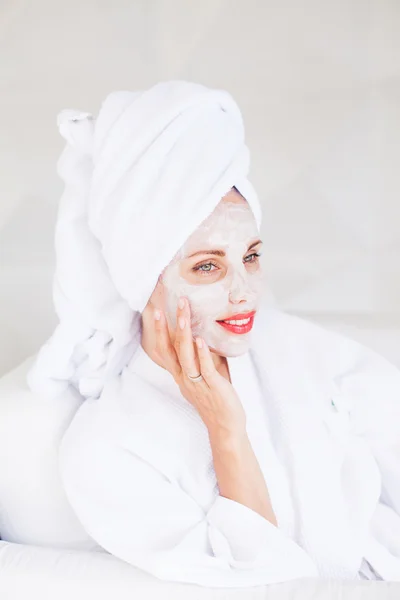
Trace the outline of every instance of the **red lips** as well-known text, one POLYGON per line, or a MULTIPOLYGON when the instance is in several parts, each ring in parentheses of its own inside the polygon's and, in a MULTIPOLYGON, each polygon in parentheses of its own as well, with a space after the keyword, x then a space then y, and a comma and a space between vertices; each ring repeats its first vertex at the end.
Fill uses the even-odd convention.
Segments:
POLYGON ((241 313, 229 316, 224 319, 219 320, 218 322, 222 321, 233 320, 240 320, 250 318, 254 316, 256 312, 255 310, 247 313, 241 313))
POLYGON ((247 313, 241 313, 227 317, 225 320, 219 320, 216 322, 227 330, 233 333, 239 334, 243 334, 247 333, 252 329, 254 322, 254 316, 256 313, 256 311, 252 311, 247 313), (226 323, 227 320, 238 320, 249 319, 250 319, 248 323, 240 325, 234 324, 226 323))

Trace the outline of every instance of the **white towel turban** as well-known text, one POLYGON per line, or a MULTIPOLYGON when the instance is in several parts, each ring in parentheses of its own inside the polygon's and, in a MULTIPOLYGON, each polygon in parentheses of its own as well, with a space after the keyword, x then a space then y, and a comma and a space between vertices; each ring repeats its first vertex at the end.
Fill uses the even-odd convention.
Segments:
POLYGON ((85 398, 98 398, 107 379, 119 374, 140 342, 141 314, 157 282, 159 275, 188 237, 214 209, 222 197, 235 185, 248 201, 260 226, 261 212, 256 193, 248 180, 249 152, 245 144, 242 116, 236 103, 226 91, 209 89, 201 85, 183 81, 160 82, 145 92, 118 91, 110 93, 103 101, 97 119, 85 111, 61 110, 57 120, 60 133, 68 141, 56 168, 66 184, 60 204, 55 236, 56 258, 53 297, 59 323, 52 335, 40 350, 28 375, 28 384, 33 391, 54 396, 71 387, 85 398))

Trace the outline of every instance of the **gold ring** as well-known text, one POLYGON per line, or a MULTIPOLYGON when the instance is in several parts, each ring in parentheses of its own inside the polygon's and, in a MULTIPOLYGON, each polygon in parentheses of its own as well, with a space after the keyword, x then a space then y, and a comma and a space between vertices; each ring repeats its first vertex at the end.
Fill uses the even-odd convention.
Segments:
POLYGON ((192 376, 188 375, 187 376, 190 380, 194 382, 198 382, 202 380, 203 380, 203 378, 201 374, 200 374, 196 376, 192 376))

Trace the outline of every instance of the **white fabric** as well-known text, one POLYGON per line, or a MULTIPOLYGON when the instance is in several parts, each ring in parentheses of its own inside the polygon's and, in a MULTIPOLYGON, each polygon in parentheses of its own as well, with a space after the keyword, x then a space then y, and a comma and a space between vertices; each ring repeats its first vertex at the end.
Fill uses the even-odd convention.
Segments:
POLYGON ((9 600, 69 600, 87 600, 91 599, 102 600, 153 600, 158 597, 167 600, 285 600, 292 598, 298 600, 308 600, 312 598, 323 600, 399 600, 400 584, 365 581, 348 581, 324 580, 308 578, 275 585, 242 589, 224 589, 208 588, 187 584, 179 584, 161 581, 107 553, 102 554, 89 552, 60 550, 8 543, 0 541, 0 578, 2 598, 9 600))
MULTIPOLYGON (((208 585, 240 585, 271 583, 317 574, 311 560, 286 534, 253 511, 218 494, 207 430, 196 411, 181 395, 171 375, 152 361, 140 346, 129 367, 114 384, 105 389, 100 400, 86 401, 62 443, 61 454, 61 470, 69 500, 87 531, 109 552, 162 578, 208 585)), ((253 417, 261 415, 253 372, 241 362, 249 360, 245 355, 228 362, 233 374, 240 365, 242 375, 250 380, 249 394, 256 390, 256 397, 246 399, 253 417)), ((267 433, 263 422, 256 428, 253 420, 252 431, 258 451, 267 449, 261 438, 267 433)), ((275 467, 271 448, 261 453, 263 468, 272 475, 275 467)))
POLYGON ((400 372, 395 366, 371 350, 352 340, 295 317, 273 310, 264 312, 256 330, 252 354, 264 387, 271 391, 269 408, 274 424, 275 439, 282 440, 282 450, 290 466, 291 480, 300 521, 299 526, 301 545, 314 558, 321 574, 337 577, 353 577, 359 566, 360 556, 364 556, 378 576, 386 580, 400 580, 400 537, 395 543, 379 514, 382 503, 387 503, 392 507, 394 520, 399 524, 400 512, 399 442, 400 438, 400 372), (377 553, 370 550, 372 546, 379 548, 381 559, 378 564, 377 553), (376 528, 370 528, 371 516, 376 528))
POLYGON ((284 465, 279 459, 272 442, 273 438, 273 432, 271 420, 268 414, 268 408, 270 401, 268 389, 263 391, 252 359, 249 352, 244 355, 227 359, 232 383, 239 396, 246 413, 247 430, 252 446, 269 489, 273 498, 279 498, 279 502, 273 505, 274 512, 277 519, 279 528, 291 538, 295 538, 295 509, 292 502, 289 477, 284 465))
POLYGON ((55 397, 72 385, 84 397, 98 397, 106 380, 118 374, 127 363, 138 343, 140 315, 157 282, 158 276, 187 238, 213 210, 223 196, 234 186, 245 195, 260 226, 261 212, 257 196, 247 177, 249 166, 249 151, 245 144, 242 116, 234 100, 226 91, 209 89, 201 85, 182 81, 160 82, 144 92, 112 92, 104 99, 97 120, 87 112, 64 110, 58 116, 59 130, 68 143, 58 162, 58 172, 66 185, 59 209, 55 240, 57 264, 54 285, 54 304, 60 323, 51 337, 41 349, 27 381, 33 391, 55 397))
MULTIPOLYGON (((81 526, 72 528, 70 507, 56 500, 62 492, 56 467, 48 470, 48 464, 54 465, 59 438, 57 434, 63 431, 76 409, 76 405, 67 407, 62 403, 53 403, 32 394, 26 385, 25 375, 33 359, 29 360, 0 381, 0 501, 5 504, 14 526, 18 525, 17 538, 19 544, 0 541, 0 575, 1 595, 8 600, 24 600, 28 598, 45 600, 95 597, 99 600, 114 597, 120 599, 152 598, 160 596, 166 599, 189 598, 229 598, 249 600, 262 597, 280 600, 295 595, 296 599, 316 597, 326 600, 336 600, 340 592, 340 598, 370 598, 374 600, 395 600, 399 595, 400 584, 374 584, 370 582, 305 579, 259 588, 226 591, 195 586, 165 583, 107 553, 71 550, 71 533, 75 532, 74 544, 82 548, 79 532, 90 539, 81 526), (61 546, 63 541, 68 541, 68 549, 40 548, 29 544, 61 546), (45 415, 51 411, 51 418, 45 415), (35 480, 37 487, 31 485, 35 480)), ((234 372, 236 386, 240 389, 242 372, 237 362, 234 372)), ((1 526, 0 533, 6 532, 1 526)))
POLYGON ((265 307, 257 316, 250 355, 253 367, 258 375, 268 419, 263 420, 253 393, 255 387, 240 385, 242 401, 259 420, 252 420, 251 440, 258 452, 279 523, 277 528, 250 509, 217 495, 217 484, 213 470, 207 432, 196 411, 177 392, 173 379, 139 352, 120 378, 108 383, 99 400, 89 399, 79 408, 60 446, 60 469, 68 499, 88 533, 107 551, 164 579, 195 582, 202 585, 247 586, 312 576, 357 579, 364 558, 383 579, 400 581, 400 540, 392 540, 378 518, 375 531, 369 528, 383 501, 391 503, 395 522, 400 523, 399 453, 396 447, 400 438, 400 372, 391 364, 365 347, 310 323, 265 307), (372 546, 380 549, 379 562, 372 546), (290 482, 290 503, 286 489, 290 482))
POLYGON ((56 401, 33 393, 27 386, 26 375, 34 360, 32 356, 0 380, 0 538, 12 542, 68 549, 93 550, 99 547, 87 534, 68 503, 61 481, 58 466, 58 448, 62 437, 82 400, 77 393, 72 390, 56 401))

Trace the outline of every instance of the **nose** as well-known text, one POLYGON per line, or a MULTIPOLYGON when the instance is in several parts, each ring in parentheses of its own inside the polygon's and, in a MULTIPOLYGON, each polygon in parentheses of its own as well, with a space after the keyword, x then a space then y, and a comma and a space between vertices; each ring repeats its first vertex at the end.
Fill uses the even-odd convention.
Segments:
POLYGON ((229 299, 232 304, 239 304, 246 303, 252 298, 253 294, 252 290, 251 290, 247 280, 247 275, 236 271, 233 275, 229 293, 229 299))

